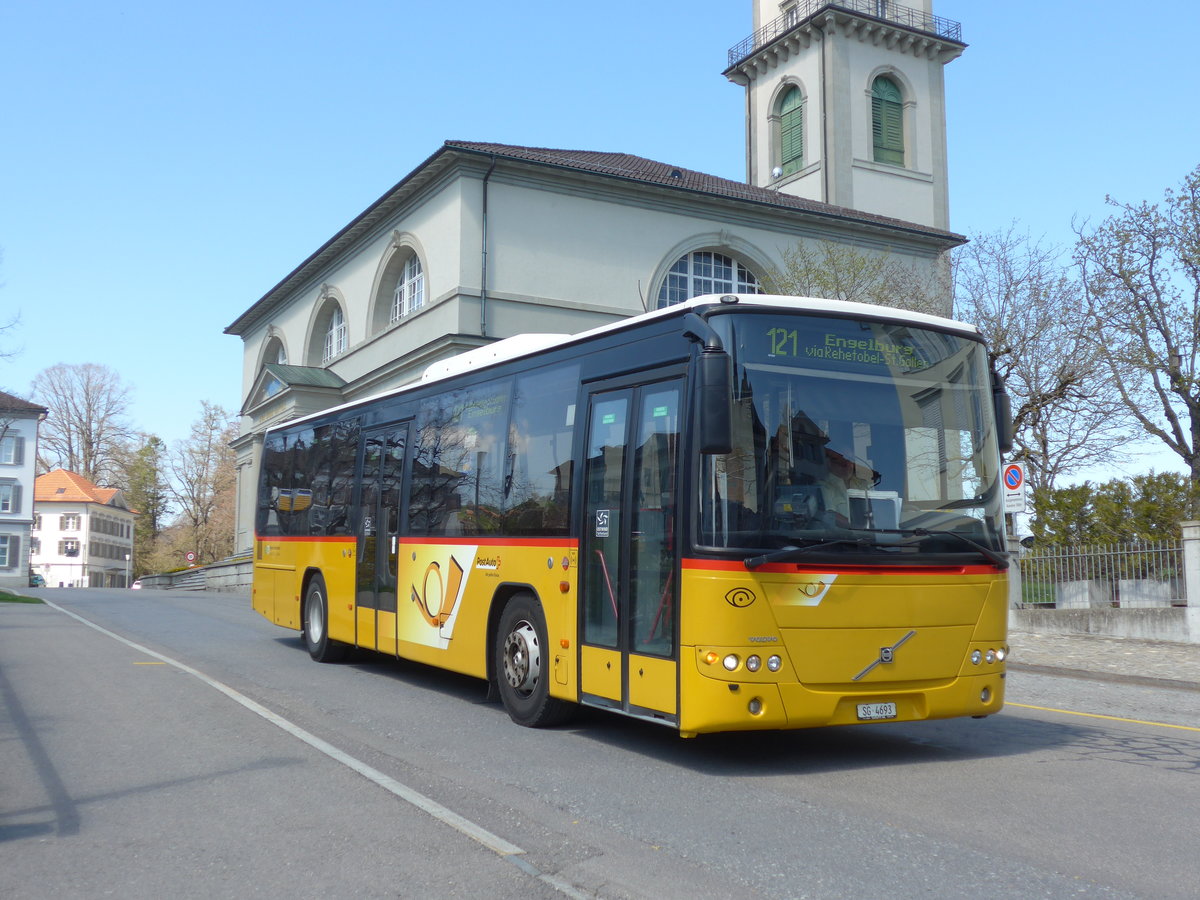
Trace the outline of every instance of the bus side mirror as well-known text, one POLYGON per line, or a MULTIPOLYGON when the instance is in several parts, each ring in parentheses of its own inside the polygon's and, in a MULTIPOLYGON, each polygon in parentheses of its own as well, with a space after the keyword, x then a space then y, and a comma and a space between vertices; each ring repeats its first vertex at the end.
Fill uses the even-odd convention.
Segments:
POLYGON ((693 312, 684 315, 682 333, 685 338, 702 346, 697 361, 697 415, 700 421, 694 424, 697 430, 699 453, 711 455, 726 454, 732 452, 732 384, 731 361, 720 336, 705 319, 693 312))
POLYGON ((1007 391, 1002 378, 993 371, 992 376, 992 383, 993 401, 997 426, 997 433, 1000 452, 1004 454, 1010 453, 1014 445, 1014 432, 1011 399, 1007 391))
POLYGON ((713 455, 730 453, 732 449, 732 386, 730 358, 725 351, 705 348, 698 357, 698 417, 699 453, 713 455))

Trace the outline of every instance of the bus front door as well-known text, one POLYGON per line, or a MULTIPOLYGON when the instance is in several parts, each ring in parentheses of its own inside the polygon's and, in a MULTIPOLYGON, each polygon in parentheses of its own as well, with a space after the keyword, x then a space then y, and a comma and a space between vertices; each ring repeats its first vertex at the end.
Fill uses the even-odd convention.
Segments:
POLYGON ((361 486, 356 565, 356 624, 358 645, 395 655, 396 651, 397 561, 405 450, 408 434, 408 422, 365 431, 363 435, 363 473, 361 486))
POLYGON ((682 378, 619 386, 611 385, 594 387, 589 398, 587 448, 585 464, 585 519, 582 546, 583 583, 580 675, 583 698, 587 703, 621 709, 629 714, 675 722, 678 708, 677 543, 675 535, 682 378))

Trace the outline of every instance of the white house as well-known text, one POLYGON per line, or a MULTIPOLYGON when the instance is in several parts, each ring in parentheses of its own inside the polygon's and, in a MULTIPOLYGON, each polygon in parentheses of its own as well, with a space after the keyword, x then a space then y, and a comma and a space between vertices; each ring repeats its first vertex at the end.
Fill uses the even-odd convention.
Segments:
POLYGON ((128 587, 132 564, 135 512, 129 509, 120 489, 98 487, 78 474, 60 468, 36 478, 32 537, 33 549, 30 560, 33 571, 42 575, 48 587, 128 587))
POLYGON ((21 588, 29 586, 29 555, 31 528, 33 521, 34 489, 38 426, 48 413, 46 408, 0 391, 0 587, 21 588))
MULTIPOLYGON (((257 300, 225 329, 243 340, 243 407, 238 452, 237 550, 251 549, 257 465, 266 426, 413 381, 432 362, 517 333, 574 333, 703 293, 755 292, 796 245, 826 241, 865 254, 886 255, 936 282, 948 272, 948 252, 965 240, 948 229, 942 66, 963 52, 957 24, 933 17, 927 0, 917 10, 878 0, 831 3, 752 0, 756 32, 728 53, 725 76, 746 88, 747 183, 725 179, 626 153, 448 141, 257 300)), ((948 278, 942 310, 950 310, 948 278)))

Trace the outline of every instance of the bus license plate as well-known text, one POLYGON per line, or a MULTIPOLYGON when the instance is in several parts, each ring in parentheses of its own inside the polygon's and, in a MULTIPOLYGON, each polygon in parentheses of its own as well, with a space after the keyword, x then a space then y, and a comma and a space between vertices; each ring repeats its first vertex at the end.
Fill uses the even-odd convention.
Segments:
POLYGON ((882 702, 878 703, 857 704, 857 715, 859 720, 880 720, 893 719, 897 717, 897 708, 895 702, 882 702))

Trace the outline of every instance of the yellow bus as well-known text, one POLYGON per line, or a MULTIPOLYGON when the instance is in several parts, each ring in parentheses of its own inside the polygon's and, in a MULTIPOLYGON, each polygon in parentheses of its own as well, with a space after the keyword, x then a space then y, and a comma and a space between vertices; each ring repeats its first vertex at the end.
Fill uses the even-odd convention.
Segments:
POLYGON ((355 646, 483 678, 516 723, 533 727, 561 722, 582 704, 670 726, 681 734, 991 715, 1003 706, 1008 603, 1000 455, 1012 446, 1009 401, 974 327, 951 320, 893 309, 832 301, 753 295, 706 296, 573 336, 536 335, 507 339, 434 365, 415 384, 286 423, 265 433, 257 504, 253 606, 271 622, 300 631, 313 659, 331 663, 355 646))

